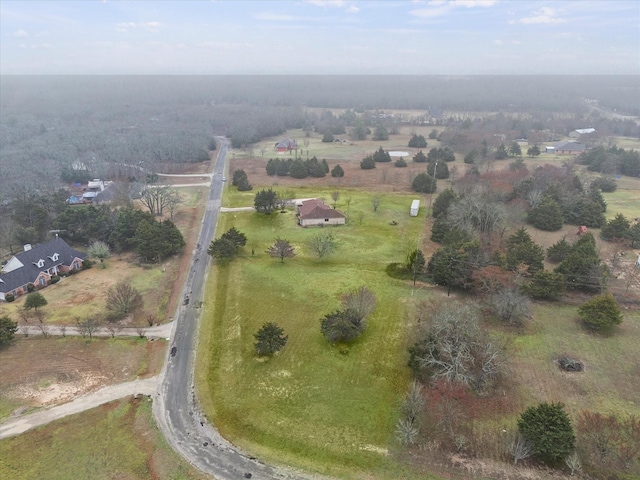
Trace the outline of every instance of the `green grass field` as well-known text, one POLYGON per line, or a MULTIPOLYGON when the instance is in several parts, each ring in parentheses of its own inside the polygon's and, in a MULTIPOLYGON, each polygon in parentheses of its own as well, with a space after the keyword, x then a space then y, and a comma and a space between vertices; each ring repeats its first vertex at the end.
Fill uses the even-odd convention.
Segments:
MULTIPOLYGON (((322 261, 315 258, 305 249, 305 241, 320 230, 296 227, 293 212, 265 215, 249 212, 223 214, 218 229, 219 234, 234 226, 247 235, 248 242, 241 255, 226 266, 218 266, 213 269, 208 287, 212 301, 207 304, 200 351, 212 353, 200 359, 199 386, 206 409, 224 435, 261 457, 347 478, 362 478, 359 472, 371 472, 378 478, 397 478, 402 468, 386 454, 393 445, 393 434, 398 408, 410 378, 406 362, 406 305, 410 298, 411 285, 386 276, 384 270, 388 262, 403 260, 408 250, 417 245, 425 217, 411 218, 408 213, 412 195, 383 195, 379 211, 374 213, 367 193, 342 191, 343 198, 352 195, 349 212, 364 212, 362 223, 352 219, 349 225, 330 228, 341 244, 336 254, 322 261), (363 285, 375 291, 379 305, 369 318, 367 331, 350 347, 333 347, 324 340, 319 328, 322 316, 340 307, 340 294, 363 285), (277 322, 289 336, 288 344, 279 354, 268 360, 255 358, 253 335, 263 323, 277 322), (283 263, 266 255, 265 250, 278 236, 289 240, 296 248, 296 256, 283 263)), ((316 196, 314 192, 300 191, 300 197, 316 196)), ((427 296, 429 291, 423 290, 416 295, 427 296)), ((402 478, 411 478, 411 473, 403 472, 402 478)))
POLYGON ((140 400, 125 399, 65 418, 15 437, 0 441, 0 478, 15 480, 123 479, 136 480, 169 479, 176 480, 202 480, 206 478, 181 459, 168 445, 155 425, 151 414, 151 403, 144 397, 140 400))

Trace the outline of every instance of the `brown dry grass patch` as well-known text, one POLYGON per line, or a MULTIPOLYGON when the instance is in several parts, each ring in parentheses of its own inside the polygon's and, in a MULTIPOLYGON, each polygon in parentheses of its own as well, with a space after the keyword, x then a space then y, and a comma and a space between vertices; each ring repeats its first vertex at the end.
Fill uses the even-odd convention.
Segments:
POLYGON ((162 366, 166 344, 162 341, 150 341, 131 338, 107 339, 88 339, 76 337, 58 338, 21 337, 0 351, 0 397, 15 405, 30 407, 50 406, 70 401, 76 396, 94 391, 102 387, 158 374, 162 366))

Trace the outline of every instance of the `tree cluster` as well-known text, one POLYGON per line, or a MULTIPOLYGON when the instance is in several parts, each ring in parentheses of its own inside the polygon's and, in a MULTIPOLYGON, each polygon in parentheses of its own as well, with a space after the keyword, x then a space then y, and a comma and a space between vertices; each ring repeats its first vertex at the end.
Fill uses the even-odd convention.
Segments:
POLYGON ((366 319, 375 308, 377 301, 374 293, 365 287, 359 287, 358 289, 345 293, 342 297, 342 309, 330 313, 322 317, 320 329, 325 338, 331 343, 347 343, 351 342, 360 336, 364 331, 366 327, 366 319))
POLYGON ((208 248, 207 253, 212 256, 217 260, 221 262, 227 261, 233 258, 237 253, 239 248, 245 246, 247 241, 246 235, 237 230, 235 227, 231 227, 228 231, 224 233, 221 237, 211 242, 208 248))
POLYGON ((480 330, 478 322, 479 315, 477 309, 468 304, 464 305, 456 302, 440 305, 433 312, 432 307, 424 304, 418 314, 423 318, 430 318, 429 326, 409 350, 410 358, 408 363, 417 379, 443 380, 451 384, 463 386, 477 392, 484 393, 491 389, 496 383, 502 369, 503 362, 500 351, 480 330))
POLYGON ((581 164, 586 165, 589 171, 597 172, 610 175, 619 174, 635 177, 640 177, 640 152, 633 150, 626 151, 622 148, 614 146, 607 148, 603 146, 598 146, 580 154, 577 159, 581 164))
POLYGON ((238 191, 249 191, 253 189, 252 185, 249 183, 247 173, 242 169, 236 169, 233 173, 232 181, 232 185, 237 187, 238 191))

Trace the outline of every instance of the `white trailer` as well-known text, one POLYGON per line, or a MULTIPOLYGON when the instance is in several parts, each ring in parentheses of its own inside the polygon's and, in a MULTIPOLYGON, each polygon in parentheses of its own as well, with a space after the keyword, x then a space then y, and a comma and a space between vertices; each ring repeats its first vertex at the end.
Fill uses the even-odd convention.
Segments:
POLYGON ((413 217, 417 216, 419 211, 420 205, 420 200, 418 199, 416 199, 412 201, 410 212, 410 215, 413 217))

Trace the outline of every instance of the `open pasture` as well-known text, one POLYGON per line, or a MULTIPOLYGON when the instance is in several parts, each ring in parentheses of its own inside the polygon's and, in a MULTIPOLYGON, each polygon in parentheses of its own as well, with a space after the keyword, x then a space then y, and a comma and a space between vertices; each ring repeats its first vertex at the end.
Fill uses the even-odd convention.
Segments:
MULTIPOLYGON (((388 455, 393 443, 393 430, 400 402, 409 380, 409 371, 406 367, 407 305, 411 297, 411 284, 387 277, 385 267, 390 261, 403 261, 407 252, 418 244, 424 219, 409 216, 410 195, 383 195, 378 212, 373 212, 369 193, 342 191, 343 198, 352 195, 347 226, 304 229, 296 226, 293 212, 265 215, 252 212, 231 212, 223 215, 218 228, 219 234, 233 226, 247 235, 248 241, 241 254, 227 265, 215 266, 210 276, 201 341, 198 374, 198 386, 205 410, 225 436, 254 452, 279 463, 289 463, 345 478, 358 478, 358 471, 378 472, 377 478, 397 478, 399 466, 392 467, 392 477, 382 473, 395 463, 388 455), (340 294, 364 285, 375 292, 379 303, 369 319, 365 333, 350 346, 331 346, 320 333, 320 318, 340 307, 340 294), (253 335, 264 323, 270 321, 282 326, 289 338, 286 347, 271 359, 256 358, 253 335), (305 245, 312 235, 328 231, 334 234, 339 243, 337 253, 321 261, 314 257, 305 245), (264 252, 277 236, 288 240, 296 247, 296 256, 281 263, 264 252), (360 223, 359 212, 365 213, 360 223)), ((327 196, 327 191, 301 190, 300 197, 327 196)), ((415 298, 431 296, 429 288, 417 290, 415 298)), ((338 207, 347 210, 343 200, 338 207)))

